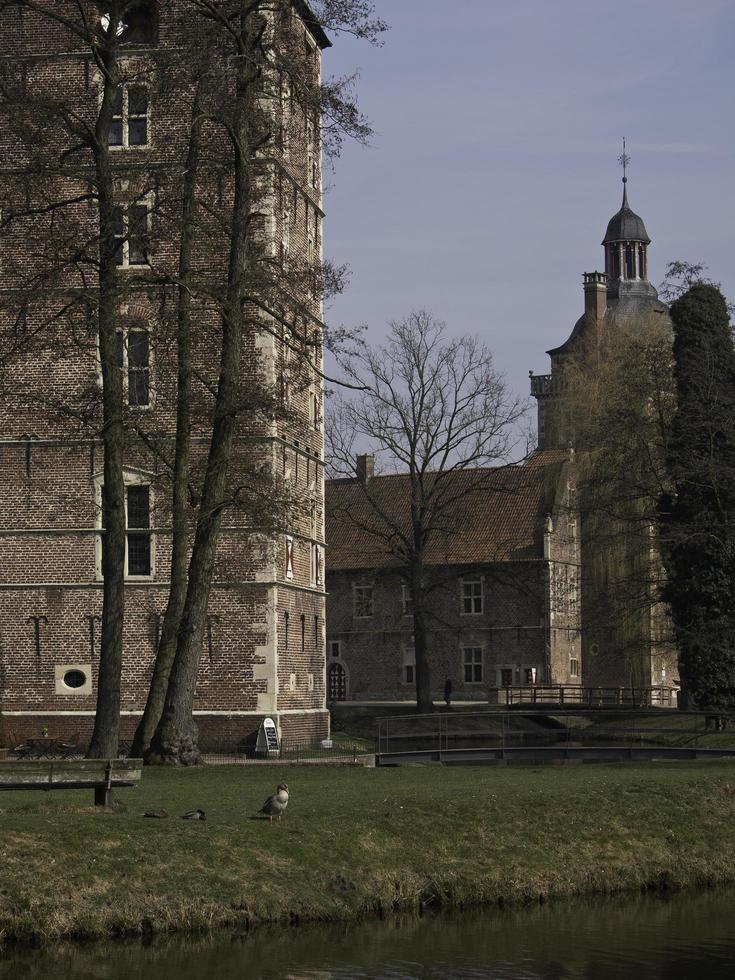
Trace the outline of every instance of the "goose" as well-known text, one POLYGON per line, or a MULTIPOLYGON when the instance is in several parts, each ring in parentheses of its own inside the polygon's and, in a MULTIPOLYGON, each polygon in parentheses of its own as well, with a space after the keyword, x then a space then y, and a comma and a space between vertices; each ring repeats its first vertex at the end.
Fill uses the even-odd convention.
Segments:
POLYGON ((289 798, 289 792, 287 784, 281 783, 277 786, 276 793, 270 796, 265 802, 259 812, 267 815, 271 824, 274 816, 277 816, 279 822, 288 804, 289 798))

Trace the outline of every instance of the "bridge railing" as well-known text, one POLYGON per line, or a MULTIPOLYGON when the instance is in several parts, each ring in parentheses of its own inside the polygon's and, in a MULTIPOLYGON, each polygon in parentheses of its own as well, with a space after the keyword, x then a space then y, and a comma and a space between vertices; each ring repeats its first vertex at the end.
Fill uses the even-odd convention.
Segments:
POLYGON ((440 758, 460 751, 521 749, 531 747, 546 748, 625 747, 714 748, 735 750, 735 715, 714 715, 703 712, 663 711, 659 708, 635 709, 553 710, 516 710, 509 711, 488 709, 483 712, 446 711, 423 715, 394 716, 377 719, 377 752, 380 757, 419 754, 440 758))
POLYGON ((637 688, 631 687, 564 685, 489 687, 488 692, 488 703, 502 705, 535 704, 581 705, 595 708, 600 707, 624 706, 641 708, 654 707, 677 707, 677 689, 663 685, 637 688))

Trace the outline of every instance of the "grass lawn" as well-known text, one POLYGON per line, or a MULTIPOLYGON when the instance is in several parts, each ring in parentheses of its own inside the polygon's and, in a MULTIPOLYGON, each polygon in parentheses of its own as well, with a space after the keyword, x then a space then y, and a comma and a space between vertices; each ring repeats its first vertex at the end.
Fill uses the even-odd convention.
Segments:
POLYGON ((116 791, 117 807, 109 813, 89 806, 92 791, 0 792, 0 937, 83 935, 96 936, 151 930, 198 928, 246 922, 349 918, 430 904, 538 900, 539 896, 697 885, 735 880, 735 762, 720 761, 550 767, 446 767, 429 765, 382 769, 351 767, 208 767, 189 770, 145 769, 139 789, 116 791), (289 784, 292 799, 282 825, 248 819, 283 777, 289 784), (180 814, 198 806, 207 812, 207 822, 181 821, 180 814), (145 809, 167 809, 169 819, 143 819, 145 809))

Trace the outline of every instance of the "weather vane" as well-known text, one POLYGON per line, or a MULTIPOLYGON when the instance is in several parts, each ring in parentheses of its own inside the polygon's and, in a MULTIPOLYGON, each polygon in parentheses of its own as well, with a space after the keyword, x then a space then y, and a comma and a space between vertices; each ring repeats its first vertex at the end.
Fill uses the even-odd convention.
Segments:
POLYGON ((623 169, 623 183, 627 183, 627 177, 626 173, 627 165, 630 163, 631 159, 626 153, 626 141, 623 137, 623 151, 622 155, 618 158, 618 162, 622 165, 623 169))

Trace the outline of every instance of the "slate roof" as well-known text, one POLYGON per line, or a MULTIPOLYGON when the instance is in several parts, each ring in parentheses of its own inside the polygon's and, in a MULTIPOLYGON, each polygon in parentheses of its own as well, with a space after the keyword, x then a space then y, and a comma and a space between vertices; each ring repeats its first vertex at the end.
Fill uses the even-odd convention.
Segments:
POLYGON ((633 241, 649 244, 651 240, 648 235, 642 218, 633 212, 629 206, 627 196, 627 187, 624 186, 623 202, 620 210, 613 216, 608 224, 606 233, 602 243, 603 246, 609 243, 616 242, 633 241))
POLYGON ((294 5, 305 24, 322 50, 332 46, 332 43, 326 34, 318 21, 307 0, 294 0, 294 5))
MULTIPOLYGON (((442 479, 443 492, 460 498, 452 509, 452 517, 430 541, 426 558, 428 564, 472 565, 490 563, 543 559, 543 534, 547 515, 551 513, 560 482, 561 469, 568 456, 566 451, 535 453, 528 465, 459 471, 442 479)), ((366 490, 356 479, 326 481, 327 534, 327 572, 400 566, 401 562, 391 551, 386 542, 372 531, 385 532, 389 525, 375 515, 367 499, 366 490)), ((409 477, 403 473, 372 477, 366 489, 392 521, 406 531, 410 528, 409 477)))

